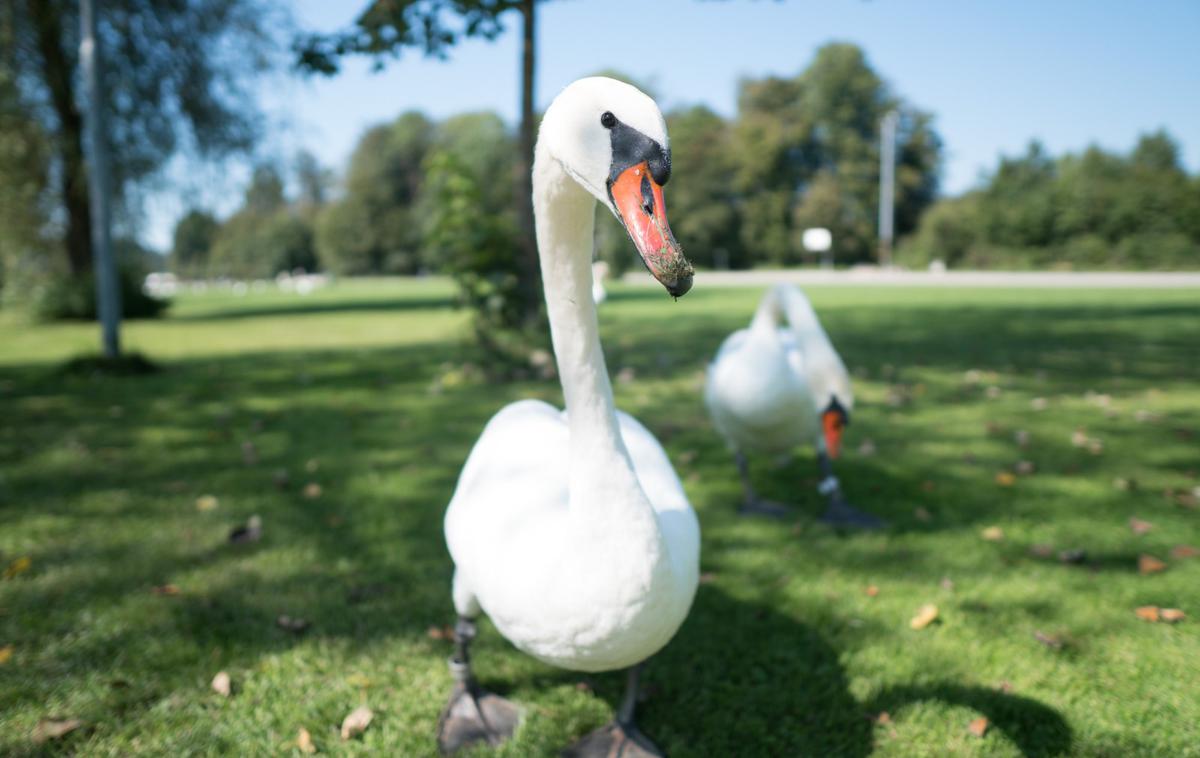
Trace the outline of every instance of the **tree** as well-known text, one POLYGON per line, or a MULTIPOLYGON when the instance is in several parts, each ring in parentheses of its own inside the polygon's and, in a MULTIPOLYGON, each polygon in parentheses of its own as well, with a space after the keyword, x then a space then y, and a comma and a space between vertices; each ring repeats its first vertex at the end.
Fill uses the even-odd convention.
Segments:
POLYGON ((296 206, 302 214, 309 215, 319 210, 328 202, 330 190, 334 183, 334 178, 332 172, 320 164, 316 157, 306 150, 301 150, 295 155, 293 166, 297 187, 296 206))
MULTIPOLYGON (((250 77, 269 66, 268 7, 265 0, 109 0, 98 18, 100 40, 104 40, 107 138, 113 159, 113 190, 119 199, 131 200, 129 190, 156 174, 171 156, 184 151, 204 159, 216 159, 251 148, 257 135, 258 113, 247 85, 250 77)), ((91 228, 77 55, 79 40, 78 4, 70 0, 27 0, 0 4, 0 25, 11 44, 11 55, 0 55, 0 80, 6 80, 45 138, 46 155, 29 170, 52 191, 53 201, 44 207, 42 222, 59 228, 69 270, 76 275, 91 269, 91 228)))
POLYGON ((473 37, 494 38, 504 29, 500 17, 511 11, 519 14, 522 22, 522 69, 520 117, 514 202, 520 234, 521 254, 516 261, 519 307, 524 323, 532 323, 541 311, 540 272, 534 238, 532 202, 532 170, 535 117, 534 113, 536 0, 371 0, 352 28, 331 34, 310 34, 298 36, 293 45, 301 69, 328 75, 337 73, 341 56, 362 53, 374 57, 378 66, 384 56, 397 57, 404 48, 418 48, 427 56, 444 57, 460 39, 473 37))
POLYGON ((878 209, 879 161, 879 124, 885 114, 895 109, 900 115, 897 137, 897 232, 902 234, 914 228, 922 210, 933 201, 937 187, 941 142, 932 127, 932 117, 907 105, 892 93, 855 44, 835 43, 821 47, 809 67, 793 78, 772 77, 742 82, 739 94, 739 114, 734 133, 739 164, 735 176, 742 197, 742 244, 777 264, 796 263, 800 249, 798 236, 805 226, 818 225, 832 228, 837 255, 844 260, 866 260, 874 256, 878 209))
POLYGON ((995 171, 984 178, 982 186, 963 196, 940 201, 923 216, 917 235, 905 245, 906 260, 913 262, 939 258, 951 265, 1022 267, 1137 268, 1193 268, 1200 257, 1200 194, 1196 193, 1200 183, 1188 176, 1179 163, 1178 144, 1162 131, 1142 136, 1126 156, 1091 145, 1080 153, 1051 157, 1036 140, 1019 156, 1001 158, 995 171))
POLYGON ((345 179, 343 197, 322 212, 316 223, 316 244, 319 258, 337 272, 343 274, 416 273, 420 266, 421 225, 416 208, 424 178, 423 165, 434 141, 434 125, 423 114, 412 112, 401 115, 394 123, 373 127, 361 137, 352 155, 345 179))
POLYGON ((202 276, 206 271, 215 238, 219 228, 217 220, 208 212, 196 209, 192 209, 180 219, 174 230, 171 257, 171 265, 176 272, 188 276, 202 276))

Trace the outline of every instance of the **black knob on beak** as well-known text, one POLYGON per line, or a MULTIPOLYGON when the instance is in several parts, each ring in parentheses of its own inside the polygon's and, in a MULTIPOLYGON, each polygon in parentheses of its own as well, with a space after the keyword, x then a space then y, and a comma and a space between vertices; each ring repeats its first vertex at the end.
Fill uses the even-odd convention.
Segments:
POLYGON ((664 283, 665 288, 672 297, 678 298, 683 296, 692 288, 693 282, 693 275, 690 273, 678 278, 673 282, 669 284, 664 283))

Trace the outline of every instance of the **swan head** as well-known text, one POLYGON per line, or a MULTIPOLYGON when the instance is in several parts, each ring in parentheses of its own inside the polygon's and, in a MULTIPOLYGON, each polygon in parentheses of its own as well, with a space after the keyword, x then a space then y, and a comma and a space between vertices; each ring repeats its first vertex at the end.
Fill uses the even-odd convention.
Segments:
POLYGON ((539 132, 539 146, 577 182, 618 218, 627 230, 649 272, 676 298, 690 290, 694 272, 668 227, 662 188, 670 178, 671 162, 665 122, 659 109, 652 99, 633 86, 603 76, 579 79, 561 92, 546 111, 539 132))

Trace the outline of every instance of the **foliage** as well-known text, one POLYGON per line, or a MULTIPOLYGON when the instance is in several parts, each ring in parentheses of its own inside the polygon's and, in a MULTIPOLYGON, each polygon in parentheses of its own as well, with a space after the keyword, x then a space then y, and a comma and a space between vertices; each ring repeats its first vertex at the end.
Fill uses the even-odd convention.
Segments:
POLYGON ((756 252, 752 258, 781 266, 801 261, 800 233, 808 226, 825 226, 833 232, 835 256, 840 261, 864 261, 873 258, 878 210, 879 162, 879 124, 888 111, 897 111, 896 230, 901 235, 914 228, 920 213, 936 195, 942 143, 932 127, 932 117, 898 100, 867 61, 862 51, 852 44, 832 43, 820 48, 810 66, 793 78, 770 77, 741 83, 738 120, 734 128, 737 188, 743 198, 741 234, 743 250, 756 252))
POLYGON ((217 220, 210 213, 193 208, 183 216, 174 228, 171 256, 171 267, 176 273, 191 277, 203 276, 207 270, 212 249, 219 227, 217 220))
MULTIPOLYGON (((113 152, 113 196, 125 208, 117 217, 134 218, 138 187, 156 176, 168 159, 180 153, 202 159, 219 159, 248 150, 255 142, 261 121, 248 83, 270 65, 271 38, 267 30, 275 18, 271 0, 208 0, 156 2, 149 0, 115 0, 101 4, 97 19, 103 61, 102 86, 107 92, 108 147, 113 152)), ((72 273, 87 271, 91 265, 91 222, 87 196, 85 151, 76 51, 79 45, 78 3, 61 0, 30 0, 0 5, 0 32, 11 44, 0 45, 0 100, 17 98, 28 117, 22 124, 0 123, 0 144, 15 131, 27 140, 31 135, 44 134, 43 150, 31 154, 15 175, 24 187, 33 187, 38 197, 36 204, 27 199, 22 207, 35 209, 40 223, 25 229, 44 229, 64 250, 72 273)))
POLYGON ((471 310, 476 340, 493 356, 524 364, 529 349, 520 338, 524 325, 515 261, 521 252, 517 229, 510 215, 487 210, 480 183, 474 174, 456 154, 448 151, 438 151, 431 156, 428 165, 428 191, 430 215, 426 241, 431 258, 439 262, 459 286, 459 301, 471 310))
POLYGON ((421 263, 421 224, 415 208, 424 178, 423 164, 434 140, 434 125, 422 114, 409 111, 392 123, 372 128, 363 135, 352 154, 344 182, 344 195, 326 209, 316 221, 317 256, 336 273, 349 275, 380 273, 417 273, 421 263))
MULTIPOLYGON (((500 17, 512 10, 522 21, 521 49, 521 104, 512 181, 508 183, 519 236, 520 252, 514 263, 518 286, 514 294, 524 328, 535 328, 541 323, 542 301, 539 266, 536 253, 532 203, 532 168, 536 114, 534 110, 534 75, 536 52, 536 0, 370 0, 351 28, 330 33, 300 35, 294 41, 293 47, 300 69, 329 75, 337 73, 342 56, 360 54, 370 56, 378 69, 385 57, 398 57, 404 48, 419 48, 428 56, 444 58, 452 46, 463 39, 475 37, 493 39, 503 30, 500 17)), ((362 213, 362 207, 339 211, 340 217, 329 222, 330 235, 349 227, 354 218, 362 213)))
POLYGON ((341 58, 347 55, 365 55, 375 57, 375 68, 382 68, 382 57, 398 57, 404 48, 413 47, 432 57, 445 58, 450 48, 463 38, 480 37, 492 40, 504 30, 498 16, 522 6, 521 0, 371 0, 350 29, 328 34, 302 34, 292 43, 299 67, 326 75, 336 74, 340 68, 341 58))
MULTIPOLYGON (((40 279, 29 293, 27 305, 36 319, 44 321, 71 320, 93 320, 97 319, 96 296, 96 282, 92 272, 74 275, 60 275, 40 279)), ((121 303, 122 319, 155 318, 163 314, 170 305, 170 301, 154 298, 143 292, 142 285, 146 272, 146 267, 135 262, 121 261, 117 272, 121 303)))
POLYGON ((1195 268, 1200 259, 1200 177, 1189 177, 1180 165, 1178 145, 1162 131, 1142 136, 1128 156, 1090 147, 1081 153, 1052 158, 1038 142, 1032 142, 1022 156, 1002 157, 997 168, 979 188, 962 197, 940 201, 925 216, 914 239, 907 241, 899 255, 908 263, 918 265, 938 258, 950 266, 1094 268, 1195 268))

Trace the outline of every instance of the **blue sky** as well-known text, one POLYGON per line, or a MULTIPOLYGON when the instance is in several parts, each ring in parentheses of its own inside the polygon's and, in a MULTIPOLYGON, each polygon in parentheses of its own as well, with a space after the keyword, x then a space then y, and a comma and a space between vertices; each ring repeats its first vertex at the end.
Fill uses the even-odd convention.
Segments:
MULTIPOLYGON (((796 74, 810 62, 817 47, 832 40, 860 44, 874 67, 905 100, 933 113, 945 146, 942 192, 953 195, 970 187, 1001 155, 1019 152, 1032 137, 1042 140, 1053 154, 1094 144, 1127 150, 1140 133, 1165 126, 1183 145, 1185 163, 1195 172, 1200 163, 1200 0, 1005 0, 640 0, 551 0, 539 7, 537 105, 543 107, 571 80, 610 66, 653 84, 665 108, 701 102, 730 117, 735 113, 737 82, 744 77, 796 74)), ((519 94, 517 18, 498 41, 465 41, 443 63, 408 54, 374 74, 366 61, 349 60, 340 75, 329 80, 278 76, 263 88, 261 98, 273 126, 264 154, 283 159, 305 146, 326 164, 340 169, 363 130, 411 108, 439 117, 470 110, 490 109, 515 122, 519 94)), ((333 30, 349 24, 367 0, 297 0, 294 21, 302 29, 333 30)), ((150 199, 149 242, 165 248, 182 202, 169 194, 150 199)), ((241 171, 198 194, 221 213, 236 206, 241 171)))

